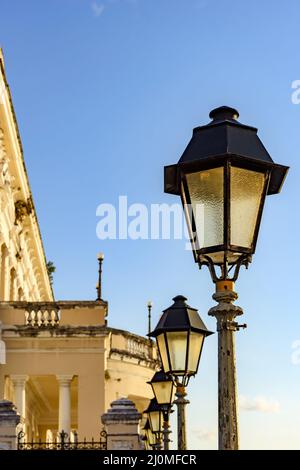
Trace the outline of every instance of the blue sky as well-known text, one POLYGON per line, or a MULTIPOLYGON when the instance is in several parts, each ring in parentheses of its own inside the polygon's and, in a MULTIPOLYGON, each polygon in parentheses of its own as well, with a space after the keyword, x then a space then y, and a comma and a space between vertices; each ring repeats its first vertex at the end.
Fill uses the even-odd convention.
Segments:
MULTIPOLYGON (((248 271, 242 270, 236 288, 248 328, 237 334, 237 350, 239 393, 243 396, 240 417, 241 448, 300 448, 300 365, 292 364, 292 343, 300 337, 300 318, 297 298, 299 253, 299 189, 300 105, 292 104, 292 82, 300 78, 298 46, 300 4, 296 2, 196 0, 43 0, 1 0, 0 43, 4 50, 7 74, 11 88, 24 148, 26 162, 47 256, 57 267, 54 286, 56 299, 94 299, 97 276, 96 252, 105 252, 103 296, 109 301, 109 324, 145 334, 147 322, 146 304, 149 298, 154 302, 154 324, 162 309, 169 306, 174 295, 185 294, 191 305, 197 307, 210 330, 215 329, 214 320, 205 314, 214 303, 211 297, 214 289, 207 270, 199 271, 181 240, 115 240, 99 241, 96 236, 96 207, 103 202, 116 204, 120 195, 127 195, 129 203, 172 203, 177 199, 163 193, 163 166, 176 162, 190 139, 193 126, 208 122, 208 112, 215 107, 224 104, 238 108, 241 121, 258 127, 261 139, 276 162, 289 165, 291 169, 281 194, 268 198, 259 237, 257 251, 248 271)), ((191 448, 217 448, 217 337, 207 339, 198 375, 189 385, 189 444, 191 448)))

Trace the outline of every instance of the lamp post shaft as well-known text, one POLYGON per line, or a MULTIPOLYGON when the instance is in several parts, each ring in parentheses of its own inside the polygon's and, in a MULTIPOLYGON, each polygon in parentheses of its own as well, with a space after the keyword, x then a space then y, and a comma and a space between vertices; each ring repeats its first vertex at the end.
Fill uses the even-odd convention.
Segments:
POLYGON ((235 321, 236 316, 241 315, 243 312, 241 308, 231 303, 238 298, 237 294, 232 290, 226 290, 228 286, 223 290, 218 290, 217 284, 217 292, 213 295, 213 299, 217 301, 218 305, 210 309, 209 315, 215 316, 217 320, 218 342, 218 403, 219 425, 219 450, 238 450, 239 446, 238 425, 237 400, 236 363, 235 350, 235 333, 240 327, 235 321))
POLYGON ((103 259, 101 258, 99 259, 98 260, 99 264, 98 277, 97 294, 97 299, 98 301, 102 299, 102 267, 103 259))
MULTIPOLYGON (((151 332, 151 314, 152 306, 149 302, 148 304, 148 336, 151 332)), ((150 340, 151 342, 151 339, 150 340)))
POLYGON ((169 441, 170 443, 169 434, 170 434, 169 427, 169 411, 165 412, 164 411, 163 429, 163 447, 165 451, 169 450, 169 441))
POLYGON ((156 437, 156 442, 153 446, 153 449, 157 451, 160 451, 161 449, 161 438, 157 436, 156 437))
POLYGON ((178 450, 187 450, 186 426, 186 417, 185 408, 189 401, 185 399, 186 395, 185 387, 179 384, 177 386, 176 396, 177 398, 174 403, 177 405, 177 414, 178 420, 177 418, 178 438, 178 450))

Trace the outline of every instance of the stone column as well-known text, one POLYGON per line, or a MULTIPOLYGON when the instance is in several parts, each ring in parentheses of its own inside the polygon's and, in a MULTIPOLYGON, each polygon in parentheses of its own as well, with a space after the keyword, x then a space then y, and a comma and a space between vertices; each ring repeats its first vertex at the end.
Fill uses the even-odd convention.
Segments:
POLYGON ((59 418, 58 431, 59 433, 63 431, 68 434, 68 438, 70 436, 71 422, 71 382, 74 375, 56 375, 57 379, 59 383, 59 418))
POLYGON ((219 423, 219 450, 239 450, 238 422, 237 401, 236 364, 235 351, 235 332, 241 327, 247 325, 239 325, 235 321, 236 317, 243 314, 243 310, 239 307, 231 303, 239 297, 233 290, 233 282, 229 281, 220 281, 216 286, 217 289, 212 298, 219 304, 209 310, 209 315, 213 316, 217 319, 218 342, 218 401, 219 423))
POLYGON ((126 398, 121 398, 111 403, 111 407, 108 412, 102 415, 101 419, 106 428, 107 434, 107 450, 141 450, 141 444, 138 430, 139 422, 141 415, 137 410, 133 402, 126 398))
POLYGON ((1 400, 0 403, 0 450, 17 450, 17 427, 20 421, 20 417, 16 410, 14 405, 12 402, 5 400, 1 400))
POLYGON ((15 403, 17 410, 17 411, 20 415, 21 421, 21 423, 25 423, 26 415, 26 395, 25 388, 28 377, 27 375, 11 375, 10 377, 14 387, 15 397, 15 403))

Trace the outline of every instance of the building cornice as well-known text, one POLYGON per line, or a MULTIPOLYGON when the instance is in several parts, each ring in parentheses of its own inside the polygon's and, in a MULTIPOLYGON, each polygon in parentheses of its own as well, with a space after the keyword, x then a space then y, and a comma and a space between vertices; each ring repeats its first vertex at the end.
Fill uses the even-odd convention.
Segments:
POLYGON ((95 301, 91 300, 75 300, 69 301, 65 300, 57 301, 36 301, 32 302, 28 301, 0 301, 0 308, 10 308, 27 310, 42 309, 42 308, 57 309, 59 310, 64 309, 95 308, 108 308, 108 302, 104 300, 95 301))

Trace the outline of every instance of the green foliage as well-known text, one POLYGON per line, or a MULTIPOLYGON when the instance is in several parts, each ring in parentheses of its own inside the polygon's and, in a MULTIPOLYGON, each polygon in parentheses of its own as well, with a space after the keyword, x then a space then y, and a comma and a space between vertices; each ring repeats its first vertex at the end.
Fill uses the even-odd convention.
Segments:
POLYGON ((53 285, 53 274, 56 270, 56 267, 55 267, 53 262, 51 261, 49 261, 46 263, 47 271, 49 278, 51 286, 53 285))

